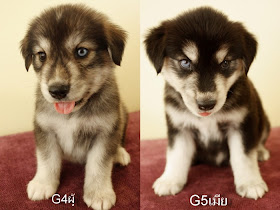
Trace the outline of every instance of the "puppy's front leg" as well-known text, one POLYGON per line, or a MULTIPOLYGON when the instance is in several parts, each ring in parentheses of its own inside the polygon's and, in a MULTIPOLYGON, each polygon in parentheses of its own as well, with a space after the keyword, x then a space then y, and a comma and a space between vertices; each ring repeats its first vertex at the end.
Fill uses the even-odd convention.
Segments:
POLYGON ((59 184, 59 180, 61 168, 61 151, 55 140, 55 136, 49 133, 45 132, 41 130, 37 127, 37 131, 35 128, 36 144, 37 170, 36 174, 32 180, 28 183, 27 190, 28 198, 32 200, 41 200, 50 198, 56 191, 59 184))
POLYGON ((93 146, 89 152, 87 158, 85 177, 84 190, 84 194, 83 198, 85 203, 90 207, 97 210, 102 209, 102 210, 109 209, 114 205, 116 201, 116 196, 112 184, 111 176, 113 164, 113 155, 106 153, 106 140, 97 138, 93 146))
POLYGON ((188 172, 191 165, 192 161, 195 151, 195 144, 191 133, 182 131, 178 132, 172 140, 174 145, 169 145, 167 149, 166 164, 164 172, 161 177, 157 179, 153 185, 154 190, 156 194, 160 196, 165 195, 174 195, 181 191, 187 181, 188 172))
POLYGON ((257 150, 255 149, 251 150, 248 154, 245 153, 245 149, 243 145, 241 133, 234 131, 229 133, 228 143, 230 152, 230 161, 234 176, 234 180, 236 188, 236 191, 240 196, 255 199, 261 198, 268 190, 268 188, 266 184, 262 178, 260 172, 258 165, 257 156, 257 150))

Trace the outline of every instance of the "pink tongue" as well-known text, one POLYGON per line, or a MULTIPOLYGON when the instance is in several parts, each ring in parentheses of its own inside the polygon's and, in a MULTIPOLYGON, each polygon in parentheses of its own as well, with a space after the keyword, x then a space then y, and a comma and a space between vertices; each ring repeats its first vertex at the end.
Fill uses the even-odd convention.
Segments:
POLYGON ((63 114, 67 114, 71 113, 75 105, 75 101, 71 101, 73 102, 62 102, 54 103, 56 111, 59 113, 63 114))

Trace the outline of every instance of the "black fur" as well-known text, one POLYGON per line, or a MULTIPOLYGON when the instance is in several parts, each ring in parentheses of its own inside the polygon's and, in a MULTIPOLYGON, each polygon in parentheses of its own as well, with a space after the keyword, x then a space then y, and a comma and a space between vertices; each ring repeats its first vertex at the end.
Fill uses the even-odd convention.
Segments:
MULTIPOLYGON (((261 141, 260 137, 265 129, 269 130, 269 122, 263 110, 260 99, 255 89, 247 76, 250 66, 256 54, 257 48, 257 42, 253 35, 247 31, 241 23, 229 21, 226 16, 217 11, 207 7, 201 8, 186 12, 173 19, 162 22, 159 26, 150 30, 146 37, 145 43, 147 55, 155 67, 157 73, 160 73, 165 59, 168 59, 169 66, 176 74, 179 78, 188 77, 191 72, 181 70, 176 62, 180 60, 179 58, 186 57, 183 52, 182 48, 189 42, 194 42, 199 50, 198 63, 191 63, 193 69, 199 76, 197 85, 200 92, 211 92, 217 90, 214 81, 214 77, 219 74, 228 79, 236 69, 237 59, 241 59, 244 63, 244 69, 241 75, 228 91, 227 98, 223 106, 218 112, 226 114, 226 113, 240 107, 246 107, 249 111, 247 115, 241 124, 237 125, 227 120, 217 123, 218 128, 223 140, 219 143, 210 140, 207 148, 204 147, 200 140, 200 130, 194 127, 185 127, 182 125, 175 127, 170 120, 171 116, 166 113, 166 118, 168 129, 169 146, 172 147, 174 143, 174 136, 183 129, 188 129, 192 134, 196 142, 196 161, 200 162, 203 161, 210 163, 214 163, 214 158, 220 150, 224 151, 226 158, 225 164, 228 160, 229 156, 227 142, 229 128, 240 130, 243 138, 243 143, 247 152, 256 147, 261 141), (227 57, 230 57, 232 61, 229 67, 226 71, 221 70, 220 64, 214 63, 212 57, 224 44, 229 48, 227 57)), ((181 111, 190 112, 183 100, 181 94, 174 89, 170 84, 166 83, 165 88, 165 104, 173 107, 181 111)))
POLYGON ((222 44, 229 44, 230 50, 236 58, 240 58, 244 59, 246 66, 246 73, 247 73, 256 53, 257 47, 257 43, 253 35, 248 32, 241 23, 229 21, 226 16, 208 7, 204 7, 192 11, 186 12, 171 20, 165 21, 159 26, 150 30, 146 37, 145 43, 148 56, 151 61, 154 65, 158 73, 160 73, 164 60, 167 57, 175 58, 173 56, 183 55, 182 46, 189 41, 193 41, 197 44, 199 51, 200 59, 205 59, 200 62, 200 66, 197 67, 198 71, 204 69, 205 67, 209 68, 211 65, 207 60, 212 53, 217 51, 222 44))

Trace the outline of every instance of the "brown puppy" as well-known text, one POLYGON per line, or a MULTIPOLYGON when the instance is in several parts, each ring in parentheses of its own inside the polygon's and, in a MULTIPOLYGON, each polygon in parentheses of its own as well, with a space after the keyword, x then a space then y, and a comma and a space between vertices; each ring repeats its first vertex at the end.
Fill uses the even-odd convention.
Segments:
POLYGON ((130 157, 123 147, 127 116, 126 110, 120 98, 113 69, 116 65, 120 65, 125 44, 126 34, 122 29, 109 21, 107 17, 91 9, 81 5, 62 5, 45 11, 32 21, 25 37, 22 42, 21 49, 27 71, 32 63, 38 79, 35 117, 34 122, 36 142, 37 170, 35 177, 29 183, 27 189, 28 197, 32 200, 40 200, 49 198, 55 193, 59 184, 62 158, 86 164, 86 170, 84 188, 84 200, 87 205, 95 209, 108 209, 115 204, 116 196, 112 186, 111 175, 113 163, 117 162, 126 166, 130 161, 130 157))

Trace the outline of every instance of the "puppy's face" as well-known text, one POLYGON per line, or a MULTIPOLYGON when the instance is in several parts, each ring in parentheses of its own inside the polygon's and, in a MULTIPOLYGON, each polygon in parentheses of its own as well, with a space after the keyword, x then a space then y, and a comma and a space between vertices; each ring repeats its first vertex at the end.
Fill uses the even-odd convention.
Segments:
POLYGON ((83 6, 65 5, 49 9, 33 20, 27 33, 22 42, 21 48, 27 71, 32 63, 38 77, 42 94, 47 101, 54 104, 56 109, 60 113, 67 114, 80 108, 84 105, 90 96, 99 90, 107 79, 113 74, 112 69, 115 64, 120 65, 125 43, 125 32, 115 25, 109 22, 105 16, 83 6))
POLYGON ((151 30, 148 35, 145 41, 147 53, 158 73, 162 73, 165 79, 176 91, 180 93, 185 104, 192 113, 198 116, 208 116, 218 111, 225 105, 227 97, 231 90, 230 89, 240 76, 247 74, 251 63, 255 57, 256 51, 257 43, 251 34, 247 32, 243 26, 239 23, 231 22, 222 14, 210 8, 201 8, 184 14, 172 20, 163 22, 160 26, 151 30))

